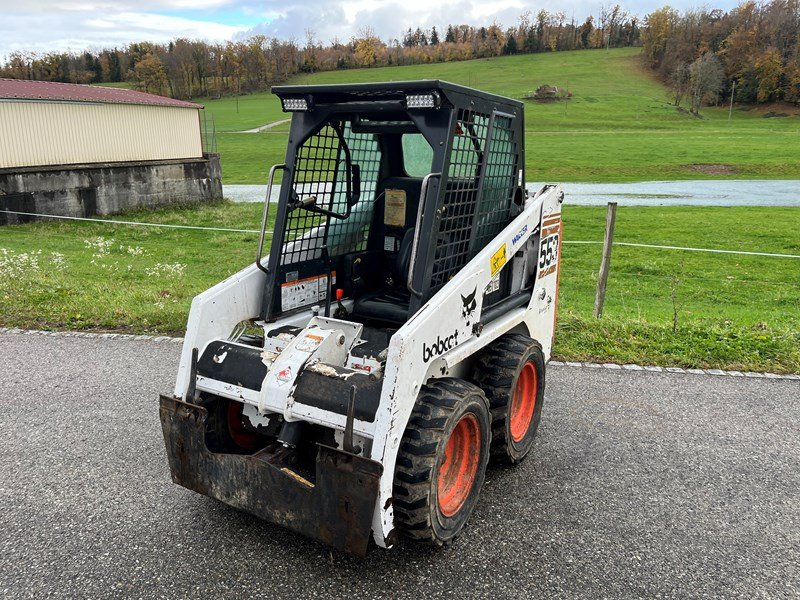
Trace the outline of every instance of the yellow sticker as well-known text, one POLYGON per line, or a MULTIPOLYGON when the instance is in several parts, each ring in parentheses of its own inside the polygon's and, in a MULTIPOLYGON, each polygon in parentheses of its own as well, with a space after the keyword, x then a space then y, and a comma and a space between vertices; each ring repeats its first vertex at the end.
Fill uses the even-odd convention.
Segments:
POLYGON ((493 276, 505 265, 506 261, 506 247, 504 243, 493 255, 490 260, 490 265, 491 275, 493 276))

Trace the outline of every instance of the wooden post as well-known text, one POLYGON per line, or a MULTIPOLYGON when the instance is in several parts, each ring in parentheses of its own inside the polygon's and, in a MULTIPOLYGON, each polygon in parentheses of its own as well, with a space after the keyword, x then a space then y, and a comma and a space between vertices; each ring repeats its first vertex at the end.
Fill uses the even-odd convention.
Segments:
POLYGON ((609 201, 607 209, 605 233, 602 257, 597 286, 595 303, 594 308, 594 317, 600 319, 602 315, 608 277, 610 267, 617 203, 609 201))

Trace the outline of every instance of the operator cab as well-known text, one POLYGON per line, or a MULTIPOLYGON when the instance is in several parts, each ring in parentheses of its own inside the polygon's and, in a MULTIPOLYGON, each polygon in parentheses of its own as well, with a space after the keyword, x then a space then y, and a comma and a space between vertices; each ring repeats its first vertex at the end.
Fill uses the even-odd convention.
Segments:
MULTIPOLYGON (((261 315, 266 322, 317 306, 325 314, 364 324, 366 332, 390 334, 400 326, 518 214, 523 201, 521 150, 516 141, 522 139, 522 111, 516 102, 436 80, 359 85, 285 86, 274 88, 286 112, 293 113, 287 153, 268 264, 257 263, 268 274, 261 315)), ((488 292, 498 301, 507 295, 509 279, 506 269, 488 292)), ((493 298, 488 297, 483 306, 491 306, 493 298)))

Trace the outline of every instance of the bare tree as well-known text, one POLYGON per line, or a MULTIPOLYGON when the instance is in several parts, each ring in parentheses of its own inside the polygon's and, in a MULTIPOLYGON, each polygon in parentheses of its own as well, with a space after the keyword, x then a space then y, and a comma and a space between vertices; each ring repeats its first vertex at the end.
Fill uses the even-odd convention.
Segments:
POLYGON ((724 83, 724 70, 720 61, 712 52, 706 52, 689 66, 691 101, 691 112, 698 116, 700 106, 705 103, 716 101, 724 83))
POLYGON ((670 77, 670 81, 674 98, 674 105, 678 107, 689 89, 691 80, 689 65, 687 64, 680 64, 675 69, 670 77))

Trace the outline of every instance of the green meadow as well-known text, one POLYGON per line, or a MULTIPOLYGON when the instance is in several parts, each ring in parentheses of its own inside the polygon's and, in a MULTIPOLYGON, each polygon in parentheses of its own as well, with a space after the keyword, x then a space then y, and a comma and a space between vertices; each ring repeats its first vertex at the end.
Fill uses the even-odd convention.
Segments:
MULTIPOLYGON (((438 78, 522 99, 544 82, 571 90, 572 100, 549 104, 525 102, 527 180, 557 182, 662 180, 719 177, 752 178, 800 178, 800 117, 784 106, 750 110, 735 106, 730 123, 726 107, 707 107, 699 120, 671 106, 668 91, 641 68, 636 49, 563 52, 451 63, 330 72, 298 77, 290 83, 331 83, 438 78)), ((602 241, 605 207, 564 206, 565 222, 555 359, 586 360, 800 373, 800 263, 798 259, 663 250, 615 245, 604 316, 600 321, 591 315, 602 246, 572 241, 602 241)), ((255 260, 256 233, 218 232, 81 222, 42 222, 0 228, 0 325, 26 328, 104 330, 182 335, 192 297, 255 260)), ((800 208, 619 207, 615 241, 766 252, 800 255, 800 208)), ((206 110, 214 116, 225 184, 264 183, 269 166, 284 160, 288 123, 257 133, 237 133, 287 119, 274 95, 264 93, 205 102, 206 110)), ((222 203, 133 212, 118 218, 157 223, 194 225, 253 230, 259 227, 261 205, 222 203)))
MULTIPOLYGON (((591 360, 800 373, 800 259, 698 253, 615 246, 603 320, 591 317, 601 245, 564 244, 555 357, 564 360, 591 360)), ((108 330, 182 335, 192 297, 254 261, 257 234, 168 229, 99 223, 43 222, 0 228, 0 270, 9 275, 0 279, 0 325, 26 328, 108 330)), ((800 209, 772 208, 768 220, 762 208, 621 207, 618 211, 616 241, 800 254, 800 209)), ((137 221, 257 230, 260 219, 260 205, 221 203, 210 205, 130 213, 121 217, 137 221)), ((564 210, 564 240, 602 240, 605 208, 566 206, 564 210)))
MULTIPOLYGON (((668 90, 641 67, 638 48, 603 50, 587 50, 503 57, 459 62, 325 72, 295 77, 290 84, 347 83, 419 79, 441 79, 521 99, 545 82, 569 90, 573 95, 569 101, 550 103, 526 102, 526 176, 529 181, 575 182, 582 181, 602 182, 718 178, 800 178, 800 117, 797 110, 784 107, 757 109, 735 106, 729 123, 727 106, 704 108, 700 120, 673 106, 668 90)), ((214 115, 224 183, 264 183, 270 165, 283 162, 288 123, 260 133, 234 133, 286 119, 277 98, 268 93, 205 101, 206 111, 214 115)))

